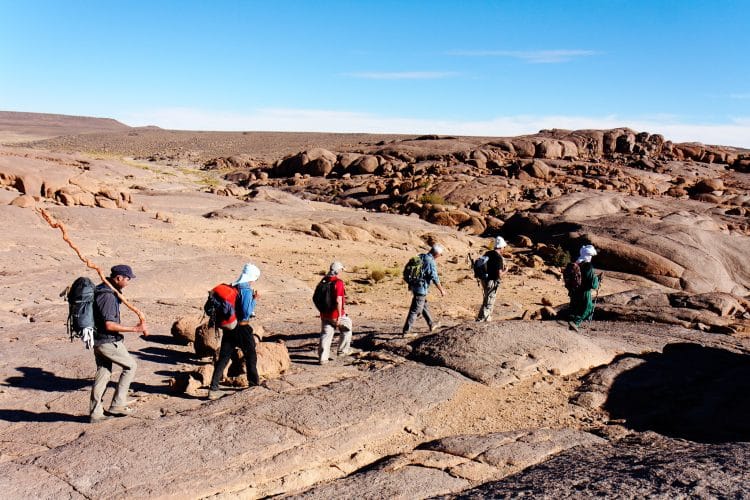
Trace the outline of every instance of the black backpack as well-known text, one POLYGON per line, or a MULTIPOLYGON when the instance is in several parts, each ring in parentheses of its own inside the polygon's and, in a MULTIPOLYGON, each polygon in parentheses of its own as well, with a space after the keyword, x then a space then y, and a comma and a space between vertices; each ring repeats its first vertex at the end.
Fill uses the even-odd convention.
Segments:
POLYGON ((582 285, 583 279, 581 269, 579 264, 575 262, 568 263, 563 272, 563 279, 566 289, 570 291, 575 291, 579 289, 582 285))
POLYGON ((328 276, 322 278, 316 287, 312 299, 314 304, 320 313, 328 314, 336 310, 337 306, 335 281, 330 280, 328 276))
POLYGON ((82 338, 84 329, 89 328, 95 329, 94 313, 93 306, 94 308, 95 287, 94 283, 87 277, 78 277, 69 288, 66 297, 68 303, 69 311, 67 321, 67 329, 71 342, 76 338, 82 338))
POLYGON ((489 256, 483 255, 473 260, 472 265, 474 277, 475 278, 483 281, 487 281, 489 276, 488 271, 488 266, 489 256))

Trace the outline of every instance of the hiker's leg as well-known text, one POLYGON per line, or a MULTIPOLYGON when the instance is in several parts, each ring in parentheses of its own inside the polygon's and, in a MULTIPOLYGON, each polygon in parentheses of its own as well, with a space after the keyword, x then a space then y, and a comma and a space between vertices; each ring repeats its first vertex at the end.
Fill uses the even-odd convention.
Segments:
POLYGON ((421 307, 422 311, 422 315, 426 321, 429 329, 432 329, 434 322, 433 318, 432 318, 428 302, 427 301, 427 295, 422 296, 422 305, 421 307))
POLYGON ((120 376, 116 391, 113 398, 111 406, 116 407, 123 407, 127 405, 127 396, 130 385, 134 379, 137 367, 136 359, 130 354, 125 346, 123 341, 119 341, 109 345, 114 346, 114 351, 110 358, 112 362, 122 367, 122 372, 120 376))
POLYGON ((584 314, 586 313, 587 305, 587 300, 586 296, 588 293, 590 301, 590 292, 580 292, 572 294, 569 307, 569 320, 577 326, 580 326, 584 320, 584 314))
POLYGON ((585 298, 583 310, 581 314, 581 322, 589 320, 592 318, 594 311, 594 306, 592 298, 592 294, 591 290, 585 292, 584 296, 584 300, 585 298))
POLYGON ((92 417, 104 417, 104 411, 102 403, 102 399, 111 376, 112 367, 112 363, 103 352, 101 348, 110 344, 94 347, 94 352, 97 369, 94 379, 90 399, 90 408, 89 412, 92 417))
POLYGON ((223 374, 230 360, 235 348, 235 343, 233 340, 234 331, 225 330, 223 331, 220 350, 219 357, 215 365, 209 389, 214 391, 219 389, 219 384, 223 376, 223 374))
POLYGON ((248 325, 241 325, 237 327, 239 329, 240 345, 244 356, 246 367, 248 383, 251 386, 259 385, 259 376, 257 370, 257 359, 255 338, 254 337, 252 327, 248 325))
POLYGON ((350 350, 350 346, 352 337, 352 321, 350 317, 344 316, 339 319, 339 330, 341 334, 341 339, 339 344, 338 353, 341 354, 348 354, 350 350))
POLYGON ((414 294, 412 300, 405 324, 403 328, 403 333, 408 333, 411 329, 415 320, 422 311, 422 307, 424 306, 425 295, 418 295, 414 294))
POLYGON ((476 321, 489 321, 494 305, 497 289, 499 284, 499 280, 489 280, 487 281, 482 281, 483 293, 483 302, 477 317, 476 321))
POLYGON ((330 355, 330 350, 335 330, 335 323, 330 320, 324 319, 321 322, 321 330, 319 346, 318 350, 319 360, 322 364, 328 362, 330 355))

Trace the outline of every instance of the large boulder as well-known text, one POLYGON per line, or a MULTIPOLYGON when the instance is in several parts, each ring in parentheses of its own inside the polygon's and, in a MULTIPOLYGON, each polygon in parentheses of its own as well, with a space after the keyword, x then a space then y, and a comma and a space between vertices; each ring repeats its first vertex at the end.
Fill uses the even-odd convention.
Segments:
POLYGON ((426 337, 414 344, 413 357, 428 363, 445 366, 461 373, 472 379, 493 386, 502 386, 537 374, 551 371, 567 374, 609 362, 614 356, 614 352, 607 351, 586 338, 568 331, 568 329, 553 322, 543 323, 520 321, 507 321, 488 323, 466 323, 444 330, 440 334, 426 337))

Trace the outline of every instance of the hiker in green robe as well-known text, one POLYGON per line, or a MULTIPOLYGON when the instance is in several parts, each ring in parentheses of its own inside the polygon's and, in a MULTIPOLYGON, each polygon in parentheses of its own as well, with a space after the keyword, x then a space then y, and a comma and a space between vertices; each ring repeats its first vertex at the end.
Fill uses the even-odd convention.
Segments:
POLYGON ((584 245, 580 250, 579 257, 576 261, 580 269, 581 280, 581 284, 578 288, 568 290, 570 299, 569 312, 569 329, 577 331, 583 322, 591 318, 594 311, 594 304, 592 298, 592 291, 598 289, 600 281, 591 262, 592 257, 598 254, 593 245, 584 245))

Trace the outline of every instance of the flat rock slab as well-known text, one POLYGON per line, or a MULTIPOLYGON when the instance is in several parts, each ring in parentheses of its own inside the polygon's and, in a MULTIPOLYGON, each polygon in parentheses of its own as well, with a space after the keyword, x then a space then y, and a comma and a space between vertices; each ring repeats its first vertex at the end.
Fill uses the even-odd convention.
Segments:
POLYGON ((76 440, 33 457, 0 464, 0 488, 14 487, 30 496, 37 496, 47 491, 43 485, 36 486, 40 468, 86 497, 104 498, 165 497, 203 497, 222 493, 253 497, 304 489, 315 483, 336 478, 371 462, 374 456, 368 449, 392 439, 434 406, 451 398, 465 379, 449 370, 406 363, 365 377, 281 395, 259 387, 241 392, 195 410, 155 420, 131 420, 131 425, 118 429, 107 422, 90 427, 76 440))
POLYGON ((473 485, 501 478, 538 463, 557 453, 575 446, 587 446, 604 443, 605 440, 585 432, 568 429, 559 430, 535 429, 479 435, 454 436, 428 443, 415 450, 386 460, 363 471, 309 490, 292 498, 309 499, 350 498, 393 498, 416 499, 458 492, 473 485))
POLYGON ((491 482, 449 498, 471 499, 524 497, 539 498, 744 498, 750 494, 750 443, 743 442, 714 445, 667 438, 654 433, 646 433, 627 437, 615 443, 567 450, 545 462, 498 482, 491 482))
POLYGON ((414 347, 412 357, 421 361, 454 369, 470 378, 492 386, 500 386, 541 373, 553 372, 565 375, 610 362, 615 355, 614 351, 598 346, 595 341, 570 331, 557 323, 544 322, 506 321, 489 323, 464 323, 417 341, 414 347))

